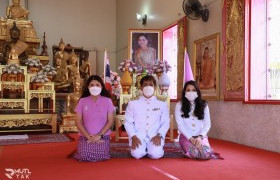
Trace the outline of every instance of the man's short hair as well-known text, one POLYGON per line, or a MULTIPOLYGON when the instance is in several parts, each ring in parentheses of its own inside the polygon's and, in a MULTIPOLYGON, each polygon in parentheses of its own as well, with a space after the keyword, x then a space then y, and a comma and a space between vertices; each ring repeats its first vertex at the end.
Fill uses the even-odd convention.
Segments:
POLYGON ((154 85, 155 86, 156 86, 156 82, 155 78, 151 75, 146 75, 148 76, 144 76, 140 81, 140 85, 142 86, 145 80, 146 81, 152 81, 154 85))

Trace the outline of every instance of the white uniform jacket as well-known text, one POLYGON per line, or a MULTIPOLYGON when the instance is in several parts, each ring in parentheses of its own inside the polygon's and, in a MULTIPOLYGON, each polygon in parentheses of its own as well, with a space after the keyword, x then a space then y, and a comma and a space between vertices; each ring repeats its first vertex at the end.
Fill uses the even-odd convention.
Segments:
POLYGON ((195 108, 195 105, 196 104, 192 103, 191 110, 189 113, 189 118, 185 118, 181 117, 182 113, 181 109, 182 105, 180 101, 176 104, 175 111, 175 116, 178 128, 181 134, 182 133, 186 138, 190 139, 193 136, 197 136, 199 135, 206 136, 211 126, 209 109, 208 105, 205 107, 204 112, 204 119, 202 120, 197 120, 199 119, 195 116, 194 116, 193 112, 195 108))
POLYGON ((135 135, 139 138, 144 140, 150 140, 159 133, 162 137, 164 139, 169 128, 170 121, 169 116, 169 111, 167 103, 159 100, 154 96, 148 99, 143 96, 141 96, 138 100, 134 100, 129 102, 125 113, 125 120, 124 125, 130 139, 135 135))

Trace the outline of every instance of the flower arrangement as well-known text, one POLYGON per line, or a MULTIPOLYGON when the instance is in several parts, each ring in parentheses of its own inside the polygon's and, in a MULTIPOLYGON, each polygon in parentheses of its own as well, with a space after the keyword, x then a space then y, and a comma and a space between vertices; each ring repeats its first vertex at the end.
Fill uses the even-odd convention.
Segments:
POLYGON ((112 94, 116 96, 118 100, 120 98, 121 90, 121 79, 118 73, 114 72, 111 71, 110 74, 111 78, 110 76, 112 83, 112 94))
POLYGON ((47 66, 42 67, 42 71, 41 72, 47 76, 52 76, 57 74, 56 69, 53 67, 49 65, 45 65, 47 66))
POLYGON ((112 90, 112 94, 116 96, 117 98, 118 100, 120 96, 121 85, 120 82, 121 79, 118 73, 116 72, 110 71, 111 86, 112 90))
POLYGON ((36 83, 44 83, 49 82, 49 81, 48 77, 44 74, 42 73, 44 72, 40 72, 35 75, 36 76, 31 77, 31 82, 36 83))
POLYGON ((128 68, 128 71, 132 73, 135 72, 137 72, 138 68, 137 69, 136 63, 135 63, 131 60, 129 59, 127 59, 122 62, 120 64, 118 68, 118 69, 123 72, 127 69, 125 68, 128 68))
POLYGON ((25 64, 29 67, 41 68, 43 65, 39 62, 41 61, 36 58, 31 58, 30 60, 29 58, 25 64))
POLYGON ((164 70, 164 68, 166 73, 169 71, 171 71, 171 67, 165 59, 164 61, 158 60, 155 64, 153 69, 153 73, 158 74, 158 73, 162 73, 164 70))
POLYGON ((22 74, 23 72, 24 71, 20 68, 21 67, 16 64, 11 64, 7 65, 3 70, 3 73, 5 73, 5 72, 9 74, 22 74))
MULTIPOLYGON (((116 72, 114 72, 110 70, 110 79, 111 85, 112 95, 116 96, 117 99, 119 99, 120 95, 121 86, 120 81, 121 79, 118 73, 116 72)), ((104 81, 104 74, 101 76, 104 81)))

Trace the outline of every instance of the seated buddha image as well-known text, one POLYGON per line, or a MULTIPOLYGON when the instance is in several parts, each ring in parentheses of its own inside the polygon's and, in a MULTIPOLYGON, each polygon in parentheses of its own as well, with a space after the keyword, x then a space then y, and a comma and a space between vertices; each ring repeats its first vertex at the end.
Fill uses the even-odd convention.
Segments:
POLYGON ((14 60, 18 60, 18 56, 15 50, 15 49, 12 48, 9 54, 9 59, 14 60))
POLYGON ((88 79, 91 74, 90 64, 88 59, 89 53, 87 52, 85 52, 81 54, 82 64, 80 67, 80 73, 82 78, 86 80, 87 79, 88 79))
POLYGON ((62 68, 66 69, 67 65, 68 65, 69 55, 65 50, 64 52, 65 48, 65 42, 64 44, 63 40, 62 38, 59 44, 59 52, 58 50, 55 54, 55 58, 54 58, 56 62, 57 57, 58 58, 62 59, 61 60, 61 64, 62 68))
POLYGON ((77 67, 78 57, 74 51, 72 51, 72 53, 70 55, 70 65, 67 66, 69 80, 73 81, 74 80, 78 77, 80 77, 79 70, 78 65, 77 67))
POLYGON ((68 73, 66 69, 62 68, 61 64, 61 60, 62 59, 58 58, 56 60, 56 69, 57 73, 54 77, 55 89, 57 92, 62 91, 68 91, 66 90, 64 89, 67 88, 71 86, 71 81, 68 80, 68 73))
POLYGON ((29 11, 22 6, 20 2, 20 0, 12 0, 12 5, 8 6, 6 12, 7 19, 22 20, 28 20, 28 17, 29 11))
POLYGON ((20 31, 17 27, 15 22, 14 21, 13 26, 10 30, 10 32, 11 40, 4 43, 3 44, 2 52, 3 56, 3 60, 4 59, 2 63, 5 64, 7 63, 8 59, 18 59, 20 60, 20 64, 24 65, 24 62, 27 58, 26 50, 28 49, 28 44, 27 44, 19 39, 20 35, 20 31), (17 58, 16 58, 16 54, 19 57, 17 58), (13 51, 15 52, 10 52, 13 51), (13 58, 12 57, 13 55, 13 58))

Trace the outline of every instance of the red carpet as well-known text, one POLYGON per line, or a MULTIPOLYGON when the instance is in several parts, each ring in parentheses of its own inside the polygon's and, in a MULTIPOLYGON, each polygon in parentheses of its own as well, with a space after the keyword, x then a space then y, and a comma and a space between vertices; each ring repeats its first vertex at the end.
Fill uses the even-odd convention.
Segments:
POLYGON ((210 139, 210 142, 215 151, 220 153, 225 160, 196 161, 184 158, 167 158, 156 160, 145 159, 137 160, 131 158, 127 159, 119 159, 115 158, 104 162, 94 163, 82 163, 65 157, 76 147, 76 142, 55 143, 41 144, 22 145, 4 146, 0 147, 0 180, 8 179, 5 175, 5 168, 18 169, 22 169, 26 168, 30 170, 31 174, 29 179, 42 180, 62 180, 60 179, 75 180, 95 180, 102 179, 109 180, 113 179, 116 180, 120 179, 125 180, 142 180, 183 179, 205 179, 234 180, 238 179, 251 180, 257 180, 261 179, 270 180, 280 180, 280 154, 240 145, 226 141, 210 139))

